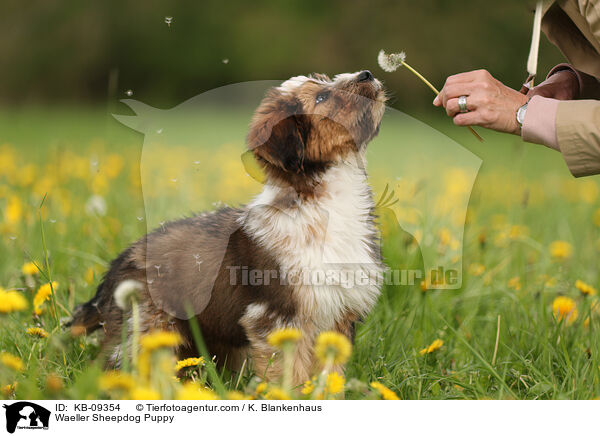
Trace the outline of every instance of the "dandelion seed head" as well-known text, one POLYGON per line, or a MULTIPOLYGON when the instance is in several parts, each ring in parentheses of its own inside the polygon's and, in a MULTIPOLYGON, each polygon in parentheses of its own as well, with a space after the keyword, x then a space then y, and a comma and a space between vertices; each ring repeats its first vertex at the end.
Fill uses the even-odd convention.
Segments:
POLYGON ((402 65, 406 58, 405 52, 386 54, 384 50, 380 50, 378 57, 378 64, 384 71, 388 72, 392 72, 402 65))
POLYGON ((119 283, 114 293, 115 302, 121 310, 126 310, 130 305, 132 299, 137 299, 139 292, 143 289, 143 285, 139 282, 135 280, 126 280, 119 283))

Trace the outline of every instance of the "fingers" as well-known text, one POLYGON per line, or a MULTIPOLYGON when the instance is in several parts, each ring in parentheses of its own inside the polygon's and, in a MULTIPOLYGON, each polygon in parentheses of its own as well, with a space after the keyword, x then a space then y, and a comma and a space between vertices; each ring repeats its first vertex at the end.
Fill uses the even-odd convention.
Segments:
POLYGON ((443 88, 439 95, 434 99, 433 104, 438 107, 442 106, 447 107, 448 100, 458 97, 462 95, 470 95, 474 90, 482 88, 484 89, 488 88, 490 83, 493 78, 490 73, 485 70, 477 70, 475 71, 467 72, 454 75, 447 78, 443 88))
MULTIPOLYGON (((446 108, 446 112, 448 116, 453 117, 461 112, 458 103, 458 98, 452 98, 448 100, 448 101, 445 107, 446 108)), ((476 109, 474 96, 467 96, 467 110, 472 111, 476 109)))
POLYGON ((457 114, 453 119, 454 124, 458 126, 462 126, 481 125, 483 122, 481 115, 476 110, 472 112, 462 113, 457 114))

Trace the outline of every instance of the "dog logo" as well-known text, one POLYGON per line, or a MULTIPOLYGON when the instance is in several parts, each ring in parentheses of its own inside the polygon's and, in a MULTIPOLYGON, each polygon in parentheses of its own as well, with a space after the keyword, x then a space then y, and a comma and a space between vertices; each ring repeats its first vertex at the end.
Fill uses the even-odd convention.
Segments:
POLYGON ((16 429, 42 429, 47 430, 49 426, 49 421, 51 413, 50 411, 43 407, 31 402, 22 401, 8 405, 4 405, 6 417, 6 428, 9 434, 14 433, 16 429))

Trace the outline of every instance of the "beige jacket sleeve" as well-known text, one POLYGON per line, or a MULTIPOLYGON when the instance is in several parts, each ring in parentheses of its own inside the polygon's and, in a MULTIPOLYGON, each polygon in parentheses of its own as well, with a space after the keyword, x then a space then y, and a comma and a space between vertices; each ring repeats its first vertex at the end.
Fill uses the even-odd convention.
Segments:
POLYGON ((571 173, 576 177, 600 174, 600 101, 596 100, 576 100, 559 102, 556 117, 556 133, 558 145, 571 173))
POLYGON ((572 174, 577 177, 600 174, 600 99, 600 53, 600 0, 558 0, 546 11, 544 30, 551 42, 559 47, 577 71, 580 82, 580 98, 585 100, 559 101, 556 113, 556 137, 558 146, 572 174))

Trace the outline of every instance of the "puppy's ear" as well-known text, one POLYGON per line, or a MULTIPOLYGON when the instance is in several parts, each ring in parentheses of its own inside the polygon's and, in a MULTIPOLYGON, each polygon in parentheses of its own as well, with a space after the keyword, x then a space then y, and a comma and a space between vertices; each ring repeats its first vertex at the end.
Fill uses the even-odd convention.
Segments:
POLYGON ((302 106, 297 99, 287 96, 276 90, 272 90, 267 95, 257 110, 252 121, 247 140, 249 149, 253 151, 258 158, 287 172, 300 173, 303 169, 304 156, 309 124, 306 116, 299 113, 302 106))

